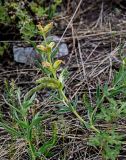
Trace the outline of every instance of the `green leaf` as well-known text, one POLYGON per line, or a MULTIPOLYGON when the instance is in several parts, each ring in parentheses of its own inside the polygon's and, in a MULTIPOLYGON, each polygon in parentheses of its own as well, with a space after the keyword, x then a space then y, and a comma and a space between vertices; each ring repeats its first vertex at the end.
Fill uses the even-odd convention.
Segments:
POLYGON ((62 2, 62 0, 55 0, 53 1, 57 4, 55 5, 60 5, 62 2))
POLYGON ((31 10, 40 18, 44 16, 46 12, 47 9, 37 5, 37 3, 33 2, 31 2, 29 6, 30 6, 31 10))
POLYGON ((36 95, 36 93, 34 93, 31 98, 27 100, 25 98, 22 104, 22 108, 26 110, 27 111, 32 105, 36 95))
POLYGON ((57 140, 57 131, 58 131, 56 123, 53 123, 53 128, 52 126, 53 132, 52 138, 43 144, 42 147, 41 146, 38 152, 40 155, 43 154, 47 156, 49 152, 50 149, 55 146, 55 144, 57 140))
POLYGON ((7 100, 3 97, 4 100, 7 105, 13 109, 13 110, 18 112, 18 113, 22 112, 20 110, 9 103, 8 104, 7 100))
POLYGON ((21 128, 25 128, 25 129, 29 128, 29 124, 27 122, 19 120, 16 120, 18 124, 21 128))
POLYGON ((55 58, 57 53, 58 53, 58 48, 56 49, 54 49, 51 54, 51 58, 54 59, 55 58))
POLYGON ((26 22, 19 27, 20 29, 20 33, 22 34, 22 38, 26 40, 26 41, 30 41, 28 40, 32 38, 35 36, 36 30, 34 23, 31 21, 32 22, 26 21, 24 21, 26 22))
POLYGON ((123 83, 126 79, 126 72, 124 66, 122 65, 119 70, 118 73, 117 71, 114 77, 113 83, 114 87, 118 85, 124 84, 123 83))
POLYGON ((121 148, 122 140, 123 137, 117 133, 113 130, 109 131, 101 131, 100 133, 96 133, 94 136, 90 136, 89 141, 89 145, 94 146, 95 148, 97 147, 102 148, 102 153, 103 157, 107 160, 115 160, 118 155, 121 148))
POLYGON ((5 122, 0 122, 0 127, 2 127, 9 133, 14 136, 18 136, 19 137, 21 135, 19 131, 18 133, 18 131, 7 124, 3 123, 5 122))
POLYGON ((68 107, 67 107, 61 103, 62 104, 57 104, 56 107, 58 107, 58 110, 55 112, 59 114, 68 113, 70 112, 70 108, 68 107))
POLYGON ((9 23, 10 22, 10 18, 8 14, 7 9, 5 6, 0 6, 0 22, 3 23, 9 23))
POLYGON ((117 101, 113 98, 111 98, 107 97, 107 99, 113 108, 116 108, 117 106, 117 101))
POLYGON ((103 89, 103 92, 106 97, 109 96, 108 85, 106 82, 103 89))
POLYGON ((45 114, 42 116, 41 117, 39 112, 33 117, 30 127, 31 128, 34 126, 39 125, 41 121, 46 119, 49 115, 50 114, 45 114))

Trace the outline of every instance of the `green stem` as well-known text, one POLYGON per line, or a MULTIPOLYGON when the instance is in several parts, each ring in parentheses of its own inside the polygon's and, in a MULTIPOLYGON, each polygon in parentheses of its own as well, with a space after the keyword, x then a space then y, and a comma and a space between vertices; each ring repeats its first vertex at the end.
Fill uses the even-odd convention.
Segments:
POLYGON ((102 103, 105 97, 104 94, 99 103, 95 108, 92 113, 90 117, 90 127, 96 132, 100 133, 100 132, 93 124, 93 119, 94 115, 99 107, 101 103, 102 103))
POLYGON ((94 130, 95 132, 100 133, 100 132, 91 122, 90 128, 94 130))
POLYGON ((62 89, 60 90, 59 91, 59 92, 62 97, 64 101, 68 103, 69 101, 66 96, 62 89))
POLYGON ((47 43, 45 34, 43 32, 43 36, 42 34, 46 47, 47 47, 47 43))
POLYGON ((59 92, 63 99, 63 102, 65 105, 66 106, 71 110, 74 115, 78 118, 81 123, 85 125, 86 123, 84 120, 77 112, 71 104, 69 106, 69 101, 64 93, 62 89, 60 90, 59 91, 59 92))
POLYGON ((72 111, 77 118, 78 118, 81 123, 85 125, 86 123, 81 116, 77 113, 75 109, 73 110, 72 111))
POLYGON ((32 148, 31 141, 28 141, 28 144, 31 152, 32 160, 36 160, 36 157, 32 148))
POLYGON ((52 66, 51 54, 49 50, 46 54, 47 58, 47 62, 49 62, 52 66))
POLYGON ((90 117, 92 123, 93 120, 93 117, 100 105, 103 101, 105 97, 104 94, 100 101, 98 105, 96 106, 91 115, 91 119, 90 117))
POLYGON ((53 76, 57 81, 57 77, 56 72, 52 66, 52 72, 53 76))
MULTIPOLYGON (((74 115, 78 118, 80 122, 86 126, 86 122, 84 120, 77 112, 74 106, 70 103, 63 90, 64 89, 59 89, 59 93, 63 100, 63 102, 65 105, 66 106, 71 110, 74 115)), ((98 129, 95 128, 92 122, 93 121, 93 117, 96 111, 98 106, 94 109, 94 110, 91 116, 90 122, 91 126, 91 128, 97 132, 99 132, 98 129)), ((53 61, 52 63, 51 55, 50 51, 48 51, 47 56, 47 61, 53 66, 53 61)), ((58 79, 58 78, 56 74, 56 72, 53 68, 52 66, 52 70, 51 71, 53 76, 57 81, 58 79)), ((48 46, 46 38, 46 36, 43 32, 43 36, 46 47, 48 46)), ((33 93, 34 91, 38 90, 37 88, 33 90, 32 90, 29 92, 27 97, 33 93)), ((38 88, 42 88, 40 87, 42 86, 38 87, 38 88)))

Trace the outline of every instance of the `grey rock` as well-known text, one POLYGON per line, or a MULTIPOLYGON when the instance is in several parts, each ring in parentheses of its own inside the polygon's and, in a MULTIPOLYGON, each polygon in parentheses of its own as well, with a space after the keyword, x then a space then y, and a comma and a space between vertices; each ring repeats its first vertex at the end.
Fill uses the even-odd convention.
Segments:
POLYGON ((13 46, 14 60, 17 62, 27 64, 32 64, 33 62, 33 58, 35 57, 36 53, 33 47, 21 47, 13 46))
MULTIPOLYGON (((14 45, 13 47, 14 59, 17 62, 27 64, 33 64, 34 62, 34 58, 37 57, 38 57, 38 53, 35 51, 33 47, 23 47, 14 45)), ((68 49, 67 44, 63 41, 62 40, 58 47, 58 52, 56 56, 56 58, 58 58, 68 55, 68 49)), ((48 40, 53 41, 56 43, 58 43, 60 39, 60 37, 56 36, 51 36, 47 38, 48 40)))
MULTIPOLYGON (((67 45, 64 40, 61 40, 61 42, 58 47, 58 52, 56 56, 58 58, 68 55, 69 52, 68 49, 67 45)), ((52 42, 58 43, 60 41, 60 37, 53 35, 55 36, 51 36, 47 37, 47 40, 54 41, 52 42)))

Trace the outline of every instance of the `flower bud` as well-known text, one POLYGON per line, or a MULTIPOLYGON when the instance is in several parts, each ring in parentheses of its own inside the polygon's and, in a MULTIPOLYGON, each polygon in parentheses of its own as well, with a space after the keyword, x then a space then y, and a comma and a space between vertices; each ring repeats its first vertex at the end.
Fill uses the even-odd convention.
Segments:
POLYGON ((48 51, 47 50, 47 46, 46 48, 44 45, 37 45, 37 48, 44 52, 48 51))
POLYGON ((53 22, 50 23, 44 27, 44 33, 48 33, 53 27, 53 22))
POLYGON ((42 63, 43 67, 48 68, 52 67, 51 66, 51 64, 49 62, 45 61, 43 62, 42 63))
POLYGON ((51 42, 48 46, 49 47, 52 49, 55 45, 55 42, 51 42))
POLYGON ((65 63, 61 60, 56 60, 53 66, 56 71, 60 66, 61 63, 65 63))
POLYGON ((38 24, 37 27, 40 32, 44 32, 44 29, 41 24, 38 24))

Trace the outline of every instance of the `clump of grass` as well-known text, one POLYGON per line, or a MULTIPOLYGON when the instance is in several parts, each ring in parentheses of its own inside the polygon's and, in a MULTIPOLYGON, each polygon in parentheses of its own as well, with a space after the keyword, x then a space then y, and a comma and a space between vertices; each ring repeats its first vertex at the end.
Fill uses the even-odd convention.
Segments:
MULTIPOLYGON (((6 97, 4 97, 4 99, 6 103, 10 108, 10 116, 8 120, 7 121, 2 113, 1 112, 0 119, 0 127, 1 127, 7 131, 11 136, 13 140, 13 141, 17 141, 18 139, 22 139, 25 143, 28 150, 29 156, 30 159, 34 160, 39 159, 43 160, 46 157, 50 157, 52 154, 51 150, 55 145, 57 141, 57 131, 58 131, 57 127, 56 122, 52 122, 52 137, 48 140, 44 135, 44 131, 45 125, 43 125, 43 121, 50 115, 46 114, 43 115, 39 112, 35 113, 34 102, 35 98, 35 94, 32 95, 30 99, 22 99, 22 97, 20 89, 16 89, 14 83, 12 82, 10 88, 6 82, 6 97)), ((12 156, 14 153, 12 154, 11 152, 12 156)))

